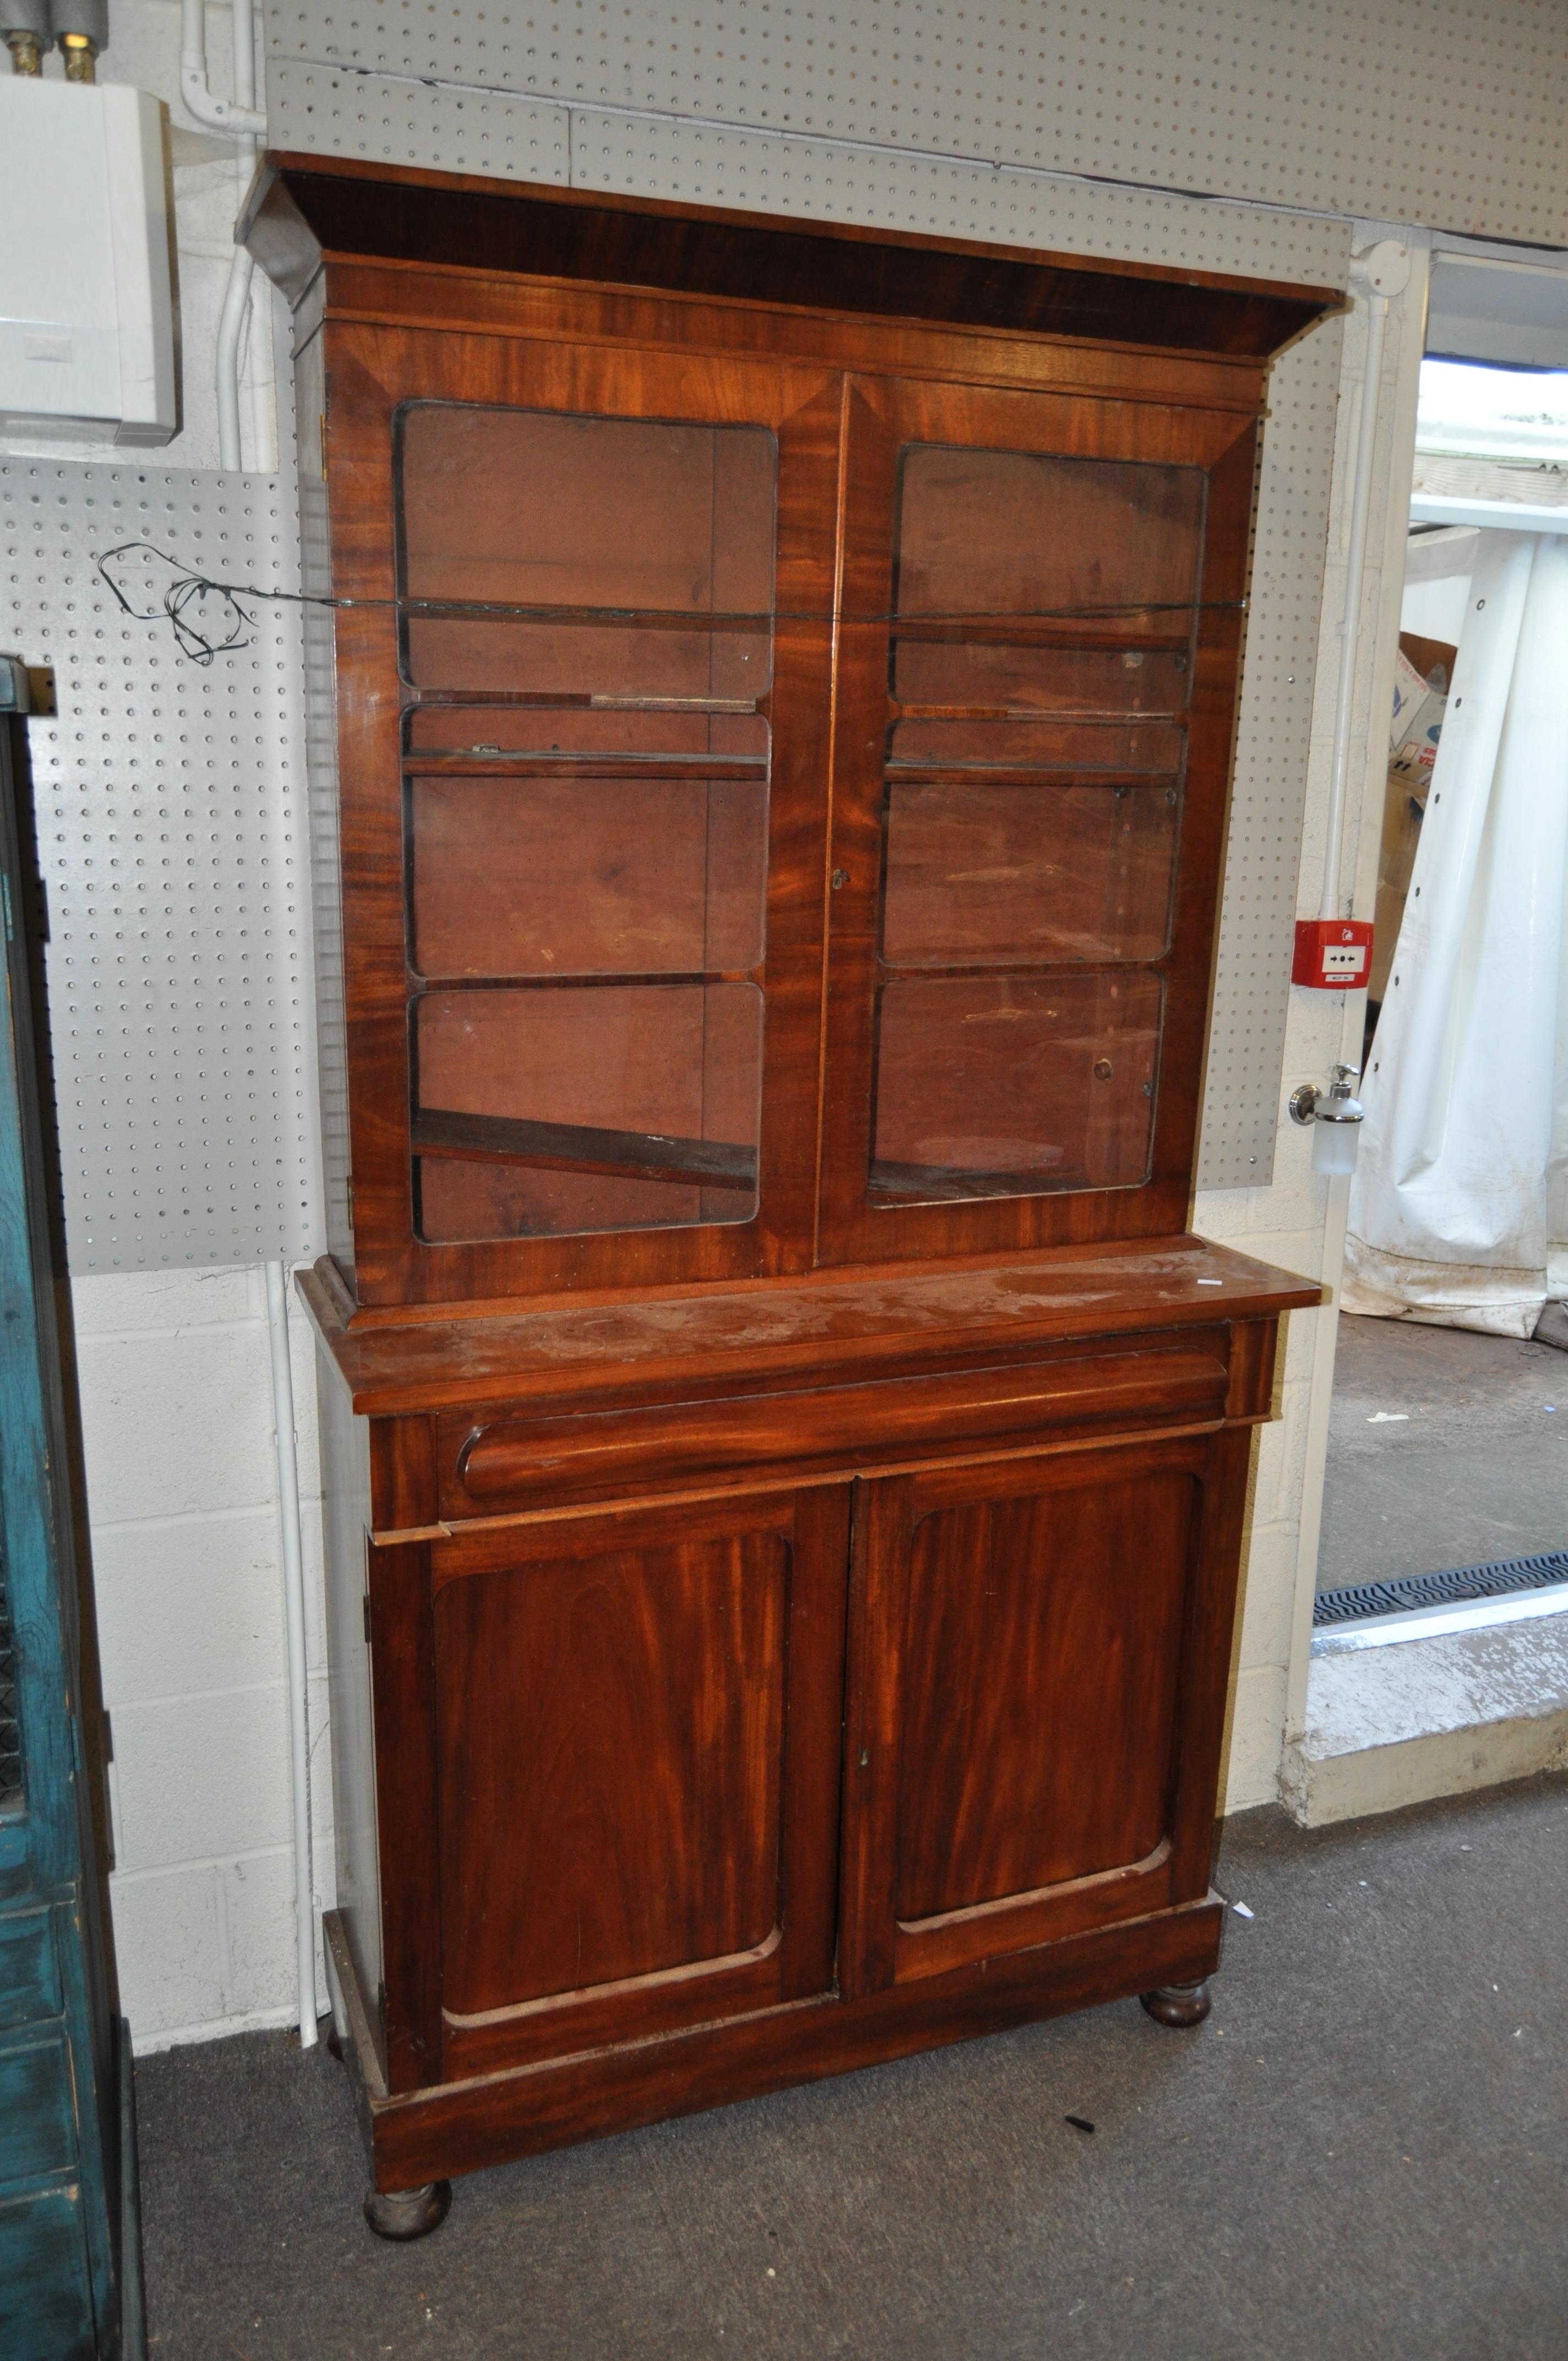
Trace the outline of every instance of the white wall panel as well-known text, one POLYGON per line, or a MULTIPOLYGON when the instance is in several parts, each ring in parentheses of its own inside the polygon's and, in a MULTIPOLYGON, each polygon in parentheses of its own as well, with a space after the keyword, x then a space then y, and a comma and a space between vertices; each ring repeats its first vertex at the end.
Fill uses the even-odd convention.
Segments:
POLYGON ((1498 237, 1568 243, 1568 60, 1557 0, 970 0, 962 7, 927 0, 451 0, 438 8, 404 0, 270 0, 267 46, 277 56, 404 77, 1093 176, 1288 206, 1416 222, 1498 237))

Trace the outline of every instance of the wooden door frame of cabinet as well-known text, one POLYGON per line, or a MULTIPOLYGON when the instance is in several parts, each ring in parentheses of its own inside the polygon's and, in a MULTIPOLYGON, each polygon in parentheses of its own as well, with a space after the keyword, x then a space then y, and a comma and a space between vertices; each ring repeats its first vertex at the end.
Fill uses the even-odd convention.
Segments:
POLYGON ((864 513, 860 531, 844 534, 861 574, 844 598, 845 609, 878 620, 841 628, 834 741, 832 855, 822 1054, 824 1115, 815 1260, 826 1266, 925 1259, 1160 1235, 1179 1227, 1188 1213, 1216 941, 1236 709, 1244 594, 1258 445, 1255 422, 1149 405, 1097 404, 1089 422, 1080 402, 1054 403, 1045 395, 850 379, 845 475, 864 513), (1201 597, 1193 636, 1193 678, 1169 949, 1156 965, 1165 983, 1148 1180, 1135 1186, 1064 1191, 928 1204, 877 1205, 870 1199, 875 1016, 883 870, 884 752, 888 696, 894 482, 898 449, 911 442, 1190 467, 1205 474, 1207 493, 1201 597))
POLYGON ((395 2093, 572 2050, 668 2035, 696 2022, 787 2004, 833 1988, 850 1495, 844 1483, 791 1483, 787 1477, 743 1493, 619 1506, 587 1502, 562 1518, 476 1527, 430 1542, 367 1545, 383 1945, 382 2049, 386 2086, 395 2093), (476 1576, 505 1574, 577 1556, 613 1554, 773 1532, 789 1550, 780 1768, 781 1920, 760 1950, 466 2016, 444 2009, 441 1838, 442 1742, 436 1613, 442 1592, 476 1576))
POLYGON ((548 339, 455 338, 351 324, 328 328, 334 560, 339 675, 356 686, 340 702, 338 756, 351 1152, 355 1188, 355 1291, 364 1305, 470 1300, 510 1291, 692 1283, 787 1273, 808 1263, 817 1152, 816 1111, 827 819, 817 783, 827 771, 841 391, 821 368, 665 354, 641 356, 634 370, 618 352, 548 339), (409 936, 403 804, 391 784, 422 769, 401 748, 403 713, 418 695, 400 676, 395 457, 400 416, 412 404, 451 402, 635 419, 667 412, 699 423, 764 425, 779 444, 773 684, 764 706, 773 730, 759 1213, 746 1222, 434 1245, 417 1238, 411 1193, 410 1004, 418 983, 409 936))
POLYGON ((944 1466, 856 1483, 845 1758, 844 1918, 840 1932, 840 1988, 848 1999, 1057 1941, 1089 1928, 1190 1904, 1205 1893, 1211 1874, 1216 1791, 1227 1683, 1213 1669, 1229 1673, 1251 1430, 1239 1425, 1196 1436, 1108 1440, 1081 1456, 1068 1448, 965 1468, 944 1466), (1202 1501, 1190 1537, 1174 1706, 1167 1828, 1148 1857, 1056 1885, 903 1924, 897 1911, 901 1752, 910 1629, 910 1551, 917 1523, 934 1508, 1125 1480, 1163 1471, 1189 1475, 1200 1488, 1202 1501))

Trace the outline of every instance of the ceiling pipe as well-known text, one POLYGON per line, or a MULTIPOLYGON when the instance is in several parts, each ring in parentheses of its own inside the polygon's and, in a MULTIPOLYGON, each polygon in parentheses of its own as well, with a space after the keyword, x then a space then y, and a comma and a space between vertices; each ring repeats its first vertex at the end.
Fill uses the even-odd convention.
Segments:
MULTIPOLYGON (((188 110, 205 125, 237 139, 242 178, 247 184, 258 138, 266 135, 266 116, 255 108, 256 86, 253 0, 232 0, 235 97, 233 104, 214 98, 207 86, 203 0, 182 0, 181 93, 188 110)), ((247 249, 236 246, 220 316, 215 359, 215 380, 220 467, 237 471, 243 465, 239 389, 240 356, 249 305, 254 263, 247 249)))

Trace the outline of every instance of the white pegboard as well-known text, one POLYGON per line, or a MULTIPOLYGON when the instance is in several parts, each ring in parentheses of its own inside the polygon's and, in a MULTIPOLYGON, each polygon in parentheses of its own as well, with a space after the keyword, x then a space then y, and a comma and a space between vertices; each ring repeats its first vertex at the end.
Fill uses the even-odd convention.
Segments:
POLYGON ((708 126, 575 106, 569 112, 572 185, 824 219, 854 221, 906 231, 1063 250, 1082 255, 1343 286, 1348 270, 1348 224, 1133 189, 1119 189, 963 160, 849 147, 815 139, 708 126))
POLYGON ((271 60, 268 71, 269 141, 276 148, 359 157, 450 171, 563 184, 568 177, 568 111, 497 92, 455 89, 378 75, 339 71, 291 60, 271 60))
POLYGON ((269 0, 266 45, 273 57, 585 106, 816 137, 1321 212, 1406 221, 1500 238, 1568 244, 1568 54, 1560 0, 269 0))
POLYGON ((255 643, 203 667, 178 651, 168 625, 126 618, 95 568, 100 553, 134 539, 153 541, 191 570, 268 588, 290 588, 297 566, 297 526, 275 478, 16 457, 0 462, 0 644, 56 671, 59 713, 28 725, 39 850, 47 893, 49 1004, 71 1267, 74 1273, 302 1257, 321 1249, 298 610, 257 601, 255 643))
POLYGON ((1271 376, 1255 521, 1254 555, 1197 1180, 1202 1190, 1257 1186, 1271 1181, 1279 1116, 1278 1086, 1284 1049, 1332 479, 1343 326, 1331 319, 1279 358, 1271 376))

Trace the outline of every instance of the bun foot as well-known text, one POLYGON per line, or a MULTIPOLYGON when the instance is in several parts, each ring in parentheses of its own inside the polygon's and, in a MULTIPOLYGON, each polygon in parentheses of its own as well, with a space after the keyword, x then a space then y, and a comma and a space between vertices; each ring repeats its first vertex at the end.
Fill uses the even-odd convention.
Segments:
POLYGON ((370 2189, 364 2202, 364 2217, 370 2229, 379 2237, 398 2241, 416 2240, 437 2228, 447 2215, 451 2202, 451 2183, 441 2180, 407 2191, 387 2192, 370 2189))
POLYGON ((1197 2026, 1209 2015, 1212 2008, 1212 1996, 1207 1982, 1167 1986, 1141 1994, 1141 2004, 1150 2016, 1164 2026, 1179 2028, 1197 2026))

